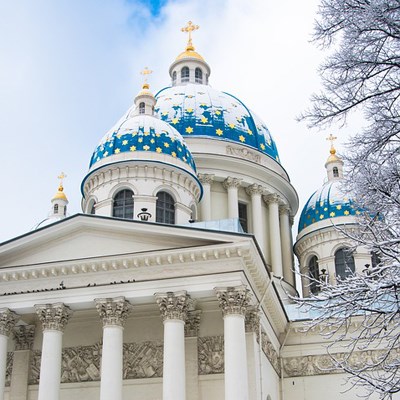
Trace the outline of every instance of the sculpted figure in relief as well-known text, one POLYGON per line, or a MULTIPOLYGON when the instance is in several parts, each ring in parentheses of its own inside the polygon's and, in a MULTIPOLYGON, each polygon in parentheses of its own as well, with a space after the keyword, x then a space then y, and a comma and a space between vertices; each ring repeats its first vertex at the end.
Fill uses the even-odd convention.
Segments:
POLYGON ((212 337, 198 337, 198 373, 201 375, 223 373, 224 371, 224 345, 223 336, 216 336, 212 337))

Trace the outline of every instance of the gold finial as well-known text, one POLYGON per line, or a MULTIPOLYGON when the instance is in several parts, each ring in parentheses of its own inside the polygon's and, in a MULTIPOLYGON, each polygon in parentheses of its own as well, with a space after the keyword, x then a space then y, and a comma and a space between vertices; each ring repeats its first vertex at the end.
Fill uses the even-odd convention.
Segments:
POLYGON ((186 50, 190 50, 193 51, 194 49, 194 47, 192 43, 192 38, 191 33, 194 31, 199 29, 200 28, 199 25, 195 25, 191 22, 193 21, 188 21, 187 25, 180 30, 183 32, 187 32, 189 36, 188 38, 188 42, 186 50))
POLYGON ((142 87, 144 89, 149 89, 150 86, 149 85, 147 81, 148 78, 147 77, 154 71, 150 70, 147 66, 140 72, 144 77, 144 81, 142 87))
POLYGON ((58 191, 62 192, 63 190, 63 180, 68 176, 63 173, 65 172, 61 172, 61 174, 57 177, 60 181, 58 191))
POLYGON ((338 138, 337 137, 332 135, 331 133, 329 136, 329 137, 326 138, 327 141, 328 139, 331 143, 330 154, 335 155, 336 151, 336 149, 334 147, 334 143, 333 145, 334 141, 338 138))

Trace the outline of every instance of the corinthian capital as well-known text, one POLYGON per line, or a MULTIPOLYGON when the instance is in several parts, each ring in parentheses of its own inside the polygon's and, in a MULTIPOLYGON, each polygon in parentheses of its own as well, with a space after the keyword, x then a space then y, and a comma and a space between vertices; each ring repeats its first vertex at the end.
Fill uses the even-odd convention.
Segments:
POLYGON ((228 177, 223 181, 223 185, 225 189, 233 188, 237 188, 240 186, 242 179, 240 179, 232 177, 228 177))
POLYGON ((187 316, 187 318, 185 324, 185 337, 194 337, 198 336, 200 323, 201 314, 201 310, 191 310, 193 311, 188 311, 187 316))
POLYGON ((246 189, 247 194, 252 197, 252 196, 257 195, 262 195, 262 194, 264 191, 263 187, 261 185, 253 184, 249 186, 246 189))
POLYGON ((29 350, 32 348, 34 337, 34 333, 35 327, 31 325, 20 325, 15 327, 13 333, 15 345, 15 350, 29 350))
POLYGON ((180 292, 155 293, 156 301, 159 306, 161 314, 163 321, 170 319, 177 319, 181 320, 186 321, 187 317, 188 310, 190 307, 192 302, 190 297, 185 290, 180 292))
POLYGON ((3 308, 5 309, 0 309, 0 335, 9 336, 16 323, 19 319, 20 317, 15 313, 7 308, 3 308))
POLYGON ((283 204, 279 206, 279 212, 281 215, 285 214, 290 215, 290 207, 288 205, 284 204, 283 204))
POLYGON ((248 307, 245 317, 245 328, 246 332, 254 332, 258 335, 259 334, 260 320, 260 316, 259 312, 257 308, 250 306, 252 307, 248 307))
POLYGON ((263 199, 267 205, 272 204, 274 203, 279 204, 280 200, 280 198, 278 194, 274 193, 272 194, 265 195, 264 194, 263 199))
POLYGON ((214 179, 215 174, 203 174, 199 173, 198 176, 198 177, 200 181, 203 185, 208 184, 206 185, 211 185, 214 179))
POLYGON ((215 288, 217 298, 218 298, 220 307, 224 316, 232 314, 239 314, 245 316, 251 299, 251 293, 244 285, 236 287, 215 288))
POLYGON ((53 304, 35 305, 36 313, 42 325, 43 331, 48 330, 55 330, 63 332, 66 326, 68 321, 72 314, 72 312, 69 307, 65 306, 62 302, 53 304))
POLYGON ((130 303, 123 297, 119 297, 115 298, 103 298, 95 299, 96 307, 103 324, 103 327, 110 326, 123 326, 129 314, 132 307, 130 303))

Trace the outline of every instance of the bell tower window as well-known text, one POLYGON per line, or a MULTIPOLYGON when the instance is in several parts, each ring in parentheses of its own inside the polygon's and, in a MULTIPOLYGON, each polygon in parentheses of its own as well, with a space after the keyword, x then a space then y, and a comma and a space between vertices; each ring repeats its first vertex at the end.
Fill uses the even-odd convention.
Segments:
POLYGON ((174 71, 172 75, 172 84, 175 85, 176 85, 177 75, 176 71, 174 71))
POLYGON ((53 211, 54 209, 54 214, 58 214, 59 209, 59 205, 57 203, 56 205, 55 203, 54 207, 53 211))
POLYGON ((337 167, 333 167, 333 177, 337 178, 338 176, 339 178, 339 172, 337 167))
POLYGON ((187 67, 183 67, 181 70, 181 80, 182 84, 184 82, 189 82, 189 68, 187 67))
POLYGON ((143 102, 142 101, 139 105, 139 114, 145 114, 145 103, 143 102))
POLYGON ((355 265, 353 256, 350 249, 346 248, 341 248, 335 252, 335 268, 336 276, 341 279, 345 279, 347 277, 352 275, 355 271, 355 265))
POLYGON ((203 74, 201 69, 197 67, 195 70, 195 82, 201 84, 203 83, 203 74))

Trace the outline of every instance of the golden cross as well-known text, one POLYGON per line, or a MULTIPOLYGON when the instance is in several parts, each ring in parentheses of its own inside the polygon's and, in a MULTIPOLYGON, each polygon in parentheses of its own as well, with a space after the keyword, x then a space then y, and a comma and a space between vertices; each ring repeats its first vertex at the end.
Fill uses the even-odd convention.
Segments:
POLYGON ((187 25, 180 30, 183 32, 187 32, 189 35, 188 43, 188 47, 193 47, 192 42, 192 38, 191 33, 194 31, 199 29, 199 25, 195 25, 191 22, 193 21, 188 21, 187 25))
POLYGON ((62 192, 63 188, 63 179, 64 179, 68 176, 63 173, 65 172, 61 172, 60 176, 59 174, 57 178, 61 180, 60 181, 59 188, 62 188, 60 189, 62 192))
POLYGON ((149 75, 154 71, 150 70, 147 66, 140 72, 144 77, 144 83, 147 83, 147 76, 149 75))
POLYGON ((337 137, 332 135, 331 133, 329 136, 329 137, 326 138, 327 141, 328 139, 331 143, 331 148, 333 148, 333 143, 337 138, 337 137))

